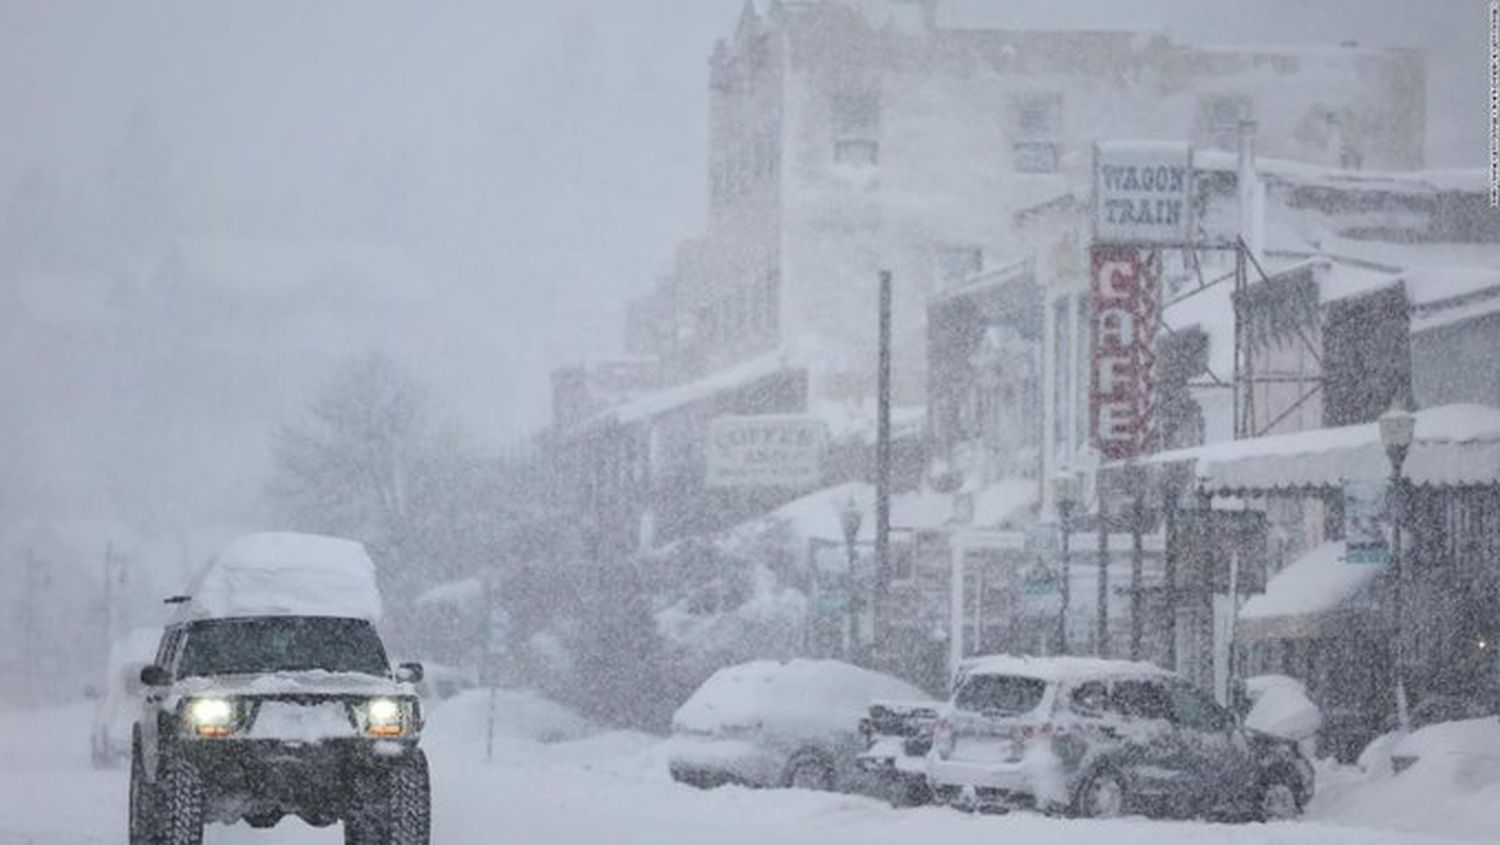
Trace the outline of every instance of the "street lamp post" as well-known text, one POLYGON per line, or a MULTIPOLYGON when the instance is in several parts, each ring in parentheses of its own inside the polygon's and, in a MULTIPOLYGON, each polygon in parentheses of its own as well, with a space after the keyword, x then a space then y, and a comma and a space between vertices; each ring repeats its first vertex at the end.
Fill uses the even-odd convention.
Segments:
POLYGON ((1407 505, 1402 467, 1414 438, 1416 420, 1414 415, 1400 407, 1394 407, 1378 418, 1379 436, 1391 466, 1391 507, 1392 537, 1391 560, 1392 587, 1391 654, 1393 666, 1395 700, 1398 724, 1402 733, 1409 731, 1409 712, 1404 679, 1403 638, 1405 565, 1403 551, 1402 528, 1407 505))
POLYGON ((840 519, 845 541, 847 560, 847 586, 845 600, 845 611, 846 615, 843 642, 843 658, 849 661, 856 645, 857 624, 855 594, 856 590, 856 562, 857 558, 856 543, 862 520, 862 514, 852 495, 840 511, 840 519))
POLYGON ((1060 473, 1052 479, 1053 497, 1059 518, 1060 528, 1060 553, 1059 572, 1061 605, 1058 616, 1057 644, 1059 654, 1067 654, 1069 650, 1067 621, 1070 603, 1071 577, 1070 538, 1072 513, 1079 497, 1077 477, 1070 473, 1060 473))

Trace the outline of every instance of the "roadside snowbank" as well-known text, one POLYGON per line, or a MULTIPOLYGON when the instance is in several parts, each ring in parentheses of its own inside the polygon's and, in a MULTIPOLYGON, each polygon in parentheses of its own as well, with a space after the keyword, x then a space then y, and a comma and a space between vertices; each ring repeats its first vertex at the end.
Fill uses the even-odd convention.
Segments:
MULTIPOLYGON (((578 740, 598 734, 601 730, 586 719, 563 706, 530 692, 499 689, 495 691, 496 737, 503 740, 515 740, 538 743, 554 743, 578 740)), ((482 746, 488 730, 491 693, 489 689, 476 689, 463 692, 429 711, 423 739, 435 745, 454 746, 477 743, 482 746)))

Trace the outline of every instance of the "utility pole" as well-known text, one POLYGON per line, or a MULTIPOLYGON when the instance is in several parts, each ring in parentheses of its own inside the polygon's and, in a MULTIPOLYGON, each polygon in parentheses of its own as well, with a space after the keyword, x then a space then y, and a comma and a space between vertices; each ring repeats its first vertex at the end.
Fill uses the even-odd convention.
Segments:
POLYGON ((876 568, 875 589, 872 598, 872 650, 878 653, 880 649, 880 627, 879 620, 889 575, 891 455, 891 327, 892 309, 891 272, 883 269, 879 274, 879 325, 877 451, 875 564, 876 568))
POLYGON ((1132 660, 1141 660, 1143 624, 1143 597, 1142 586, 1144 553, 1143 546, 1143 537, 1145 518, 1145 505, 1140 486, 1136 486, 1136 492, 1133 500, 1131 518, 1132 528, 1131 587, 1130 656, 1132 660))
POLYGON ((1097 523, 1098 538, 1097 609, 1096 654, 1101 657, 1109 657, 1109 576, 1108 572, 1109 556, 1109 521, 1105 498, 1106 494, 1102 488, 1103 471, 1097 477, 1101 480, 1095 483, 1101 485, 1097 523))
POLYGON ((35 704, 39 699, 37 695, 39 687, 36 672, 39 665, 43 662, 38 657, 36 623, 36 607, 40 582, 40 566, 33 547, 27 546, 24 550, 24 601, 22 609, 22 624, 23 628, 21 661, 26 680, 26 692, 30 700, 35 704))

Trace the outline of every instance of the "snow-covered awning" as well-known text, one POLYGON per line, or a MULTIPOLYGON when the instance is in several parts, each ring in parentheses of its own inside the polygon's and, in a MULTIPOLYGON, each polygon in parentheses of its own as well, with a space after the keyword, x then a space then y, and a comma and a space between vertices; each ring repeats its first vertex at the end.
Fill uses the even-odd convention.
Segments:
MULTIPOLYGON (((1340 487, 1345 480, 1378 480, 1388 477, 1392 468, 1380 440, 1376 422, 1219 443, 1161 453, 1144 460, 1149 465, 1192 464, 1199 487, 1211 493, 1254 495, 1279 490, 1340 487)), ((1437 486, 1472 486, 1500 484, 1500 408, 1465 404, 1443 406, 1416 412, 1415 438, 1403 467, 1403 475, 1415 484, 1437 486)))
POLYGON ((1240 612, 1236 636, 1243 640, 1311 638, 1320 635, 1329 620, 1374 581, 1383 567, 1345 562, 1345 544, 1340 540, 1316 546, 1289 564, 1269 580, 1265 592, 1249 599, 1240 612))

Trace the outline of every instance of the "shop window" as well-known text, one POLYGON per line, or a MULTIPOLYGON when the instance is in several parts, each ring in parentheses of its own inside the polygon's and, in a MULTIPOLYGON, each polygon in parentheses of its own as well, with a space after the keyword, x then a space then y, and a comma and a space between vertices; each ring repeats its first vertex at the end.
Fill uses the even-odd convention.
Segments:
POLYGON ((830 116, 833 139, 834 160, 839 163, 860 166, 873 166, 879 162, 880 102, 877 92, 866 91, 862 92, 848 92, 834 95, 830 104, 830 116))
POLYGON ((1058 171, 1062 121, 1062 97, 1055 93, 1042 93, 1019 97, 1015 103, 1014 138, 1012 146, 1012 162, 1014 171, 1027 173, 1049 173, 1058 171))
POLYGON ((983 252, 980 247, 972 245, 947 245, 938 247, 936 255, 936 272, 940 285, 945 288, 958 286, 979 275, 983 269, 983 252))
POLYGON ((1230 151, 1237 150, 1240 122, 1253 120, 1252 100, 1242 95, 1207 95, 1199 100, 1196 133, 1197 145, 1230 151))

